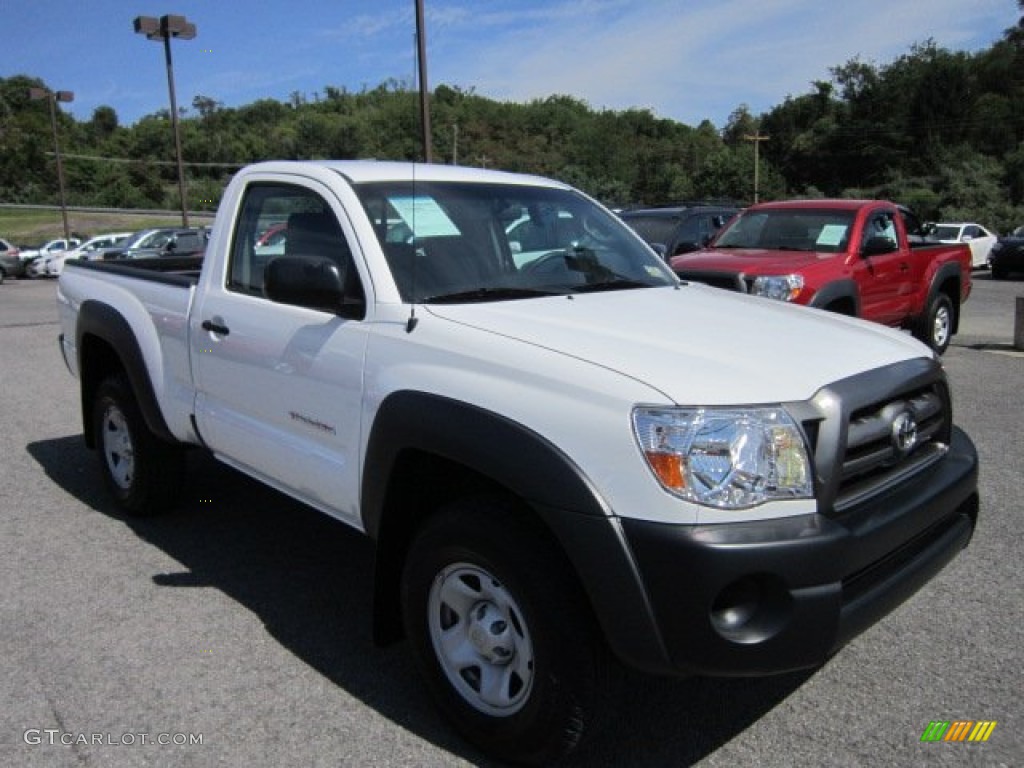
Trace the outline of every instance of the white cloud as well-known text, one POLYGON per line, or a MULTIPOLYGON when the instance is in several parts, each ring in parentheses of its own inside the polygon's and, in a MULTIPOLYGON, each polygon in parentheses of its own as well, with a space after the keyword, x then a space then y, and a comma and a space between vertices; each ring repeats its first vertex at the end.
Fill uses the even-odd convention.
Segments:
POLYGON ((1013 20, 1013 7, 1007 0, 930 0, 927 4, 914 0, 863 0, 858 4, 828 4, 813 0, 734 0, 705 1, 653 0, 640 4, 603 0, 567 0, 509 11, 482 10, 470 18, 457 6, 447 6, 447 22, 433 38, 430 29, 432 80, 474 87, 483 95, 520 101, 562 92, 585 100, 596 108, 651 107, 657 114, 695 124, 707 116, 721 126, 730 111, 745 102, 755 114, 781 102, 786 96, 810 92, 812 80, 829 79, 829 69, 856 57, 883 65, 908 52, 911 45, 933 37, 940 46, 957 50, 991 44, 1013 20))

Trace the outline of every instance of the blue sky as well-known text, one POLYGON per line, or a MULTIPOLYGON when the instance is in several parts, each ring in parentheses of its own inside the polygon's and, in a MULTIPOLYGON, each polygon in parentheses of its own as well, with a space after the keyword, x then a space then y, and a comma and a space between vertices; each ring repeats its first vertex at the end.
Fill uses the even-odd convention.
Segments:
MULTIPOLYGON (((705 117, 721 128, 734 108, 745 103, 755 115, 809 89, 812 80, 828 79, 828 69, 854 58, 885 65, 927 39, 954 51, 975 51, 988 47, 1020 18, 1016 0, 722 0, 426 0, 429 85, 453 84, 497 100, 521 102, 554 94, 570 94, 597 109, 639 108, 695 126, 705 117)), ((155 0, 0 0, 0 78, 20 74, 42 77, 50 88, 75 92, 75 102, 61 106, 85 121, 100 104, 114 107, 123 125, 168 106, 168 94, 162 46, 133 33, 132 20, 138 15, 182 14, 198 26, 196 39, 172 44, 179 106, 190 106, 197 93, 236 107, 265 97, 286 101, 295 90, 309 96, 329 85, 357 90, 391 79, 414 83, 414 0, 155 0)))

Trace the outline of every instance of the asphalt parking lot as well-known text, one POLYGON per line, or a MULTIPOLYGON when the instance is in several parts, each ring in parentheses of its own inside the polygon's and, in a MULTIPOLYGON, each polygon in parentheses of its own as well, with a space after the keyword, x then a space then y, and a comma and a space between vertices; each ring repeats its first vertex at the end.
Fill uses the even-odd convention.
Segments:
MULTIPOLYGON (((58 355, 53 281, 11 280, 0 286, 0 457, 0 765, 15 766, 329 766, 438 766, 489 764, 450 732, 426 697, 404 645, 382 650, 372 645, 369 620, 372 551, 368 541, 341 525, 256 484, 198 452, 190 455, 188 488, 181 509, 163 518, 124 519, 104 493, 95 459, 80 440, 77 387, 58 355)), ((758 680, 629 680, 616 703, 615 717, 575 759, 580 766, 800 766, 1024 766, 1024 579, 1021 566, 1024 547, 1024 353, 1012 350, 1014 297, 1024 296, 1024 280, 996 282, 981 273, 965 309, 963 327, 944 359, 954 388, 956 421, 975 439, 981 458, 982 515, 972 545, 923 590, 817 671, 758 680), (922 732, 934 720, 997 721, 987 743, 921 743, 922 732)))

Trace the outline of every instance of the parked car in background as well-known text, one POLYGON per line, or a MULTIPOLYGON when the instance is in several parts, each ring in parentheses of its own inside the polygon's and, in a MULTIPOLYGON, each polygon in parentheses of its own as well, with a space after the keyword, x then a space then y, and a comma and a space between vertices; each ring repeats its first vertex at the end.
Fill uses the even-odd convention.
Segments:
POLYGON ((979 224, 959 222, 957 223, 938 223, 933 225, 933 229, 929 235, 929 239, 944 243, 967 243, 972 255, 972 268, 983 268, 987 266, 989 252, 998 239, 996 235, 979 224))
POLYGON ((75 248, 81 245, 81 240, 77 238, 72 238, 68 239, 58 238, 49 241, 37 248, 21 248, 20 257, 27 264, 39 258, 44 258, 68 250, 75 248))
POLYGON ((737 206, 700 203, 687 203, 678 205, 621 210, 618 215, 666 260, 673 256, 698 250, 708 244, 722 227, 741 209, 737 206))
POLYGON ((8 241, 0 238, 0 284, 8 277, 19 277, 25 274, 25 267, 24 263, 20 258, 20 249, 8 241))
POLYGON ((731 220, 706 249, 673 257, 669 264, 682 279, 854 316, 908 330, 941 355, 958 329, 961 306, 971 291, 971 255, 966 244, 929 243, 916 234, 921 228, 916 216, 905 207, 881 200, 812 199, 761 203, 748 208, 731 220))
POLYGON ((1015 229, 1011 235, 998 238, 996 242, 992 247, 988 256, 988 264, 994 279, 1006 279, 1010 273, 1017 272, 1024 273, 1024 225, 1015 229))
POLYGON ((287 223, 283 222, 270 227, 259 237, 254 246, 255 251, 263 256, 283 255, 287 238, 287 223))
POLYGON ((159 257, 163 256, 192 254, 204 251, 209 231, 201 228, 178 228, 163 228, 144 230, 136 234, 134 238, 125 242, 123 248, 108 250, 104 255, 104 260, 115 259, 133 259, 159 257))
POLYGON ((39 261, 44 261, 40 271, 47 276, 57 276, 62 272, 65 262, 69 259, 83 259, 90 260, 94 258, 94 254, 100 253, 105 249, 114 247, 123 242, 133 234, 129 232, 121 232, 99 235, 88 240, 76 248, 47 257, 41 257, 39 261))

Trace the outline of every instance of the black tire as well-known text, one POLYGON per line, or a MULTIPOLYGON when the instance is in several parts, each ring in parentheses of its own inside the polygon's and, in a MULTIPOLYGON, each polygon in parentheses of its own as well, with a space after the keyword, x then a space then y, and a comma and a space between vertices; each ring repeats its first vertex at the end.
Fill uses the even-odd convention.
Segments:
POLYGON ((5 277, 5 273, 3 269, 0 269, 0 284, 3 284, 5 277))
POLYGON ((133 516, 148 516, 158 514, 172 508, 178 500, 184 477, 184 453, 181 447, 162 442, 147 427, 127 377, 121 373, 103 381, 98 388, 93 403, 93 426, 104 483, 122 508, 133 516))
POLYGON ((940 355, 946 351, 952 338, 955 315, 952 302, 946 294, 940 293, 932 298, 925 315, 922 319, 915 335, 919 339, 925 343, 940 355))
POLYGON ((993 279, 998 280, 1005 280, 1008 276, 1008 272, 1005 267, 1001 267, 993 265, 990 265, 991 273, 993 279))
POLYGON ((503 760, 538 765, 549 764, 573 750, 590 729, 601 708, 609 660, 583 596, 565 560, 546 535, 526 523, 512 505, 500 499, 476 499, 451 504, 427 520, 414 539, 407 558, 402 581, 402 616, 419 666, 438 705, 464 737, 486 753, 503 760))

